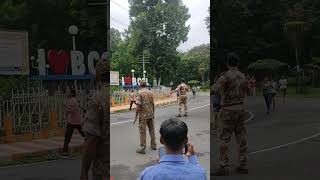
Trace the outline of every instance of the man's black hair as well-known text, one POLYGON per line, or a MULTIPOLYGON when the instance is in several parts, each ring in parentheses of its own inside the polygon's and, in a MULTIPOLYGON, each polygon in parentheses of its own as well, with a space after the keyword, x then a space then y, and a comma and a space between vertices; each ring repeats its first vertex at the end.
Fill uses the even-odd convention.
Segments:
POLYGON ((183 83, 185 83, 185 79, 183 78, 181 78, 180 82, 183 83))
POLYGON ((180 149, 185 142, 186 138, 187 138, 188 128, 185 122, 182 121, 177 118, 170 118, 162 123, 161 126, 160 130, 160 134, 164 141, 165 145, 171 149, 171 150, 176 151, 180 149))
POLYGON ((238 66, 239 60, 240 60, 239 56, 235 53, 231 52, 233 53, 229 53, 227 56, 227 64, 232 67, 234 67, 238 66))

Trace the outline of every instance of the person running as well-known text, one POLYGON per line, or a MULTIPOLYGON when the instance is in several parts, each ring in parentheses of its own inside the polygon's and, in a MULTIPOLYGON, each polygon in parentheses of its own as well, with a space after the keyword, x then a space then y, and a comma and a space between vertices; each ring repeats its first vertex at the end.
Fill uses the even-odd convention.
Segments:
MULTIPOLYGON (((179 101, 180 91, 176 91, 177 99, 178 105, 179 103, 179 101)), ((179 85, 180 85, 180 84, 179 83, 179 85)))
POLYGON ((130 102, 131 100, 130 105, 129 111, 131 111, 133 103, 136 105, 136 96, 134 90, 132 89, 129 95, 130 97, 130 102))
POLYGON ((80 124, 81 124, 81 116, 80 111, 79 104, 76 98, 76 92, 73 88, 70 92, 69 96, 66 103, 66 112, 68 113, 67 122, 67 128, 66 128, 64 144, 62 156, 68 156, 69 154, 68 147, 72 137, 75 128, 76 129, 77 129, 82 137, 85 137, 85 135, 80 124))
POLYGON ((272 84, 269 78, 267 77, 266 77, 264 82, 263 91, 263 95, 266 103, 267 109, 267 114, 271 113, 270 112, 270 108, 272 100, 272 88, 273 90, 272 84))
POLYGON ((271 82, 272 88, 271 92, 272 91, 271 95, 272 93, 272 98, 273 110, 275 110, 275 98, 277 91, 278 87, 277 89, 278 85, 277 84, 273 79, 271 82))
POLYGON ((287 85, 288 83, 286 78, 284 77, 286 76, 282 76, 282 77, 279 81, 280 91, 282 95, 283 99, 284 102, 286 94, 287 89, 287 85))
POLYGON ((197 88, 195 86, 193 87, 192 88, 193 97, 197 96, 196 95, 197 88))
POLYGON ((255 96, 256 94, 256 81, 254 76, 252 76, 250 80, 250 92, 252 96, 255 96))

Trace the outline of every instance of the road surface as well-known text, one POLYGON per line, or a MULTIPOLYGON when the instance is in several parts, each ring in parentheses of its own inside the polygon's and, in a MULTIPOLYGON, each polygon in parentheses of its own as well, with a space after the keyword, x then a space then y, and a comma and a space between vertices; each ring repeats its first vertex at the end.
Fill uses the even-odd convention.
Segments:
MULTIPOLYGON (((158 155, 158 151, 154 151, 150 150, 150 138, 148 133, 147 136, 147 146, 145 155, 137 154, 135 151, 139 144, 138 128, 137 125, 133 125, 132 121, 134 117, 134 113, 132 111, 131 113, 111 114, 111 173, 115 180, 134 180, 139 178, 139 174, 144 168, 157 163, 158 155)), ((208 176, 209 178, 210 160, 210 136, 209 119, 210 115, 209 108, 209 95, 199 95, 194 98, 190 97, 189 106, 189 117, 182 117, 181 120, 185 121, 189 129, 188 133, 190 142, 195 146, 195 150, 198 156, 200 163, 207 171, 208 176)), ((160 139, 159 130, 160 126, 163 121, 176 116, 178 111, 178 105, 172 105, 165 107, 156 109, 155 116, 155 128, 158 148, 160 145, 160 139)))
MULTIPOLYGON (((213 177, 210 179, 221 180, 268 180, 272 179, 281 180, 299 180, 303 179, 310 180, 319 180, 320 178, 320 118, 320 99, 313 99, 291 98, 284 103, 278 99, 276 110, 267 116, 264 102, 262 97, 250 97, 247 102, 247 108, 256 116, 248 125, 249 163, 249 175, 239 175, 234 170, 236 166, 236 152, 234 139, 230 148, 231 174, 229 177, 213 177)), ((211 168, 217 167, 218 159, 218 148, 215 133, 212 133, 211 153, 213 158, 211 160, 211 168)))

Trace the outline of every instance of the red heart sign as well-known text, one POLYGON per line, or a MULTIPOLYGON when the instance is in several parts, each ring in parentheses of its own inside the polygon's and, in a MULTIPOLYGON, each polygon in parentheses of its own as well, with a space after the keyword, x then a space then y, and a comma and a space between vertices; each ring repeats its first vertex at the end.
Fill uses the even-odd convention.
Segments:
POLYGON ((60 50, 62 51, 57 52, 56 50, 49 50, 48 53, 48 60, 51 70, 57 75, 65 75, 66 73, 66 69, 69 63, 70 59, 68 53, 65 53, 67 52, 60 50))

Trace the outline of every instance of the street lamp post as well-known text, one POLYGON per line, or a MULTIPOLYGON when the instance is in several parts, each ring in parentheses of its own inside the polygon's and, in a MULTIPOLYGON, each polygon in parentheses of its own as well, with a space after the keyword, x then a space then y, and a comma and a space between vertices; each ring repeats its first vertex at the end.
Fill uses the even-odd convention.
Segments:
POLYGON ((146 70, 144 70, 143 73, 143 79, 146 80, 146 70))
POLYGON ((132 88, 134 89, 133 81, 134 75, 135 70, 133 69, 131 70, 132 76, 132 88))
MULTIPOLYGON (((68 31, 71 36, 72 36, 73 47, 73 51, 77 50, 76 49, 75 37, 78 33, 78 27, 75 25, 71 25, 70 27, 69 25, 68 31)), ((77 80, 74 80, 74 86, 76 90, 77 88, 77 80)), ((67 74, 67 71, 66 72, 67 74)))
POLYGON ((68 31, 71 36, 72 34, 73 47, 74 52, 76 49, 75 39, 75 35, 79 34, 78 33, 78 27, 75 25, 71 25, 70 27, 69 25, 68 31))

